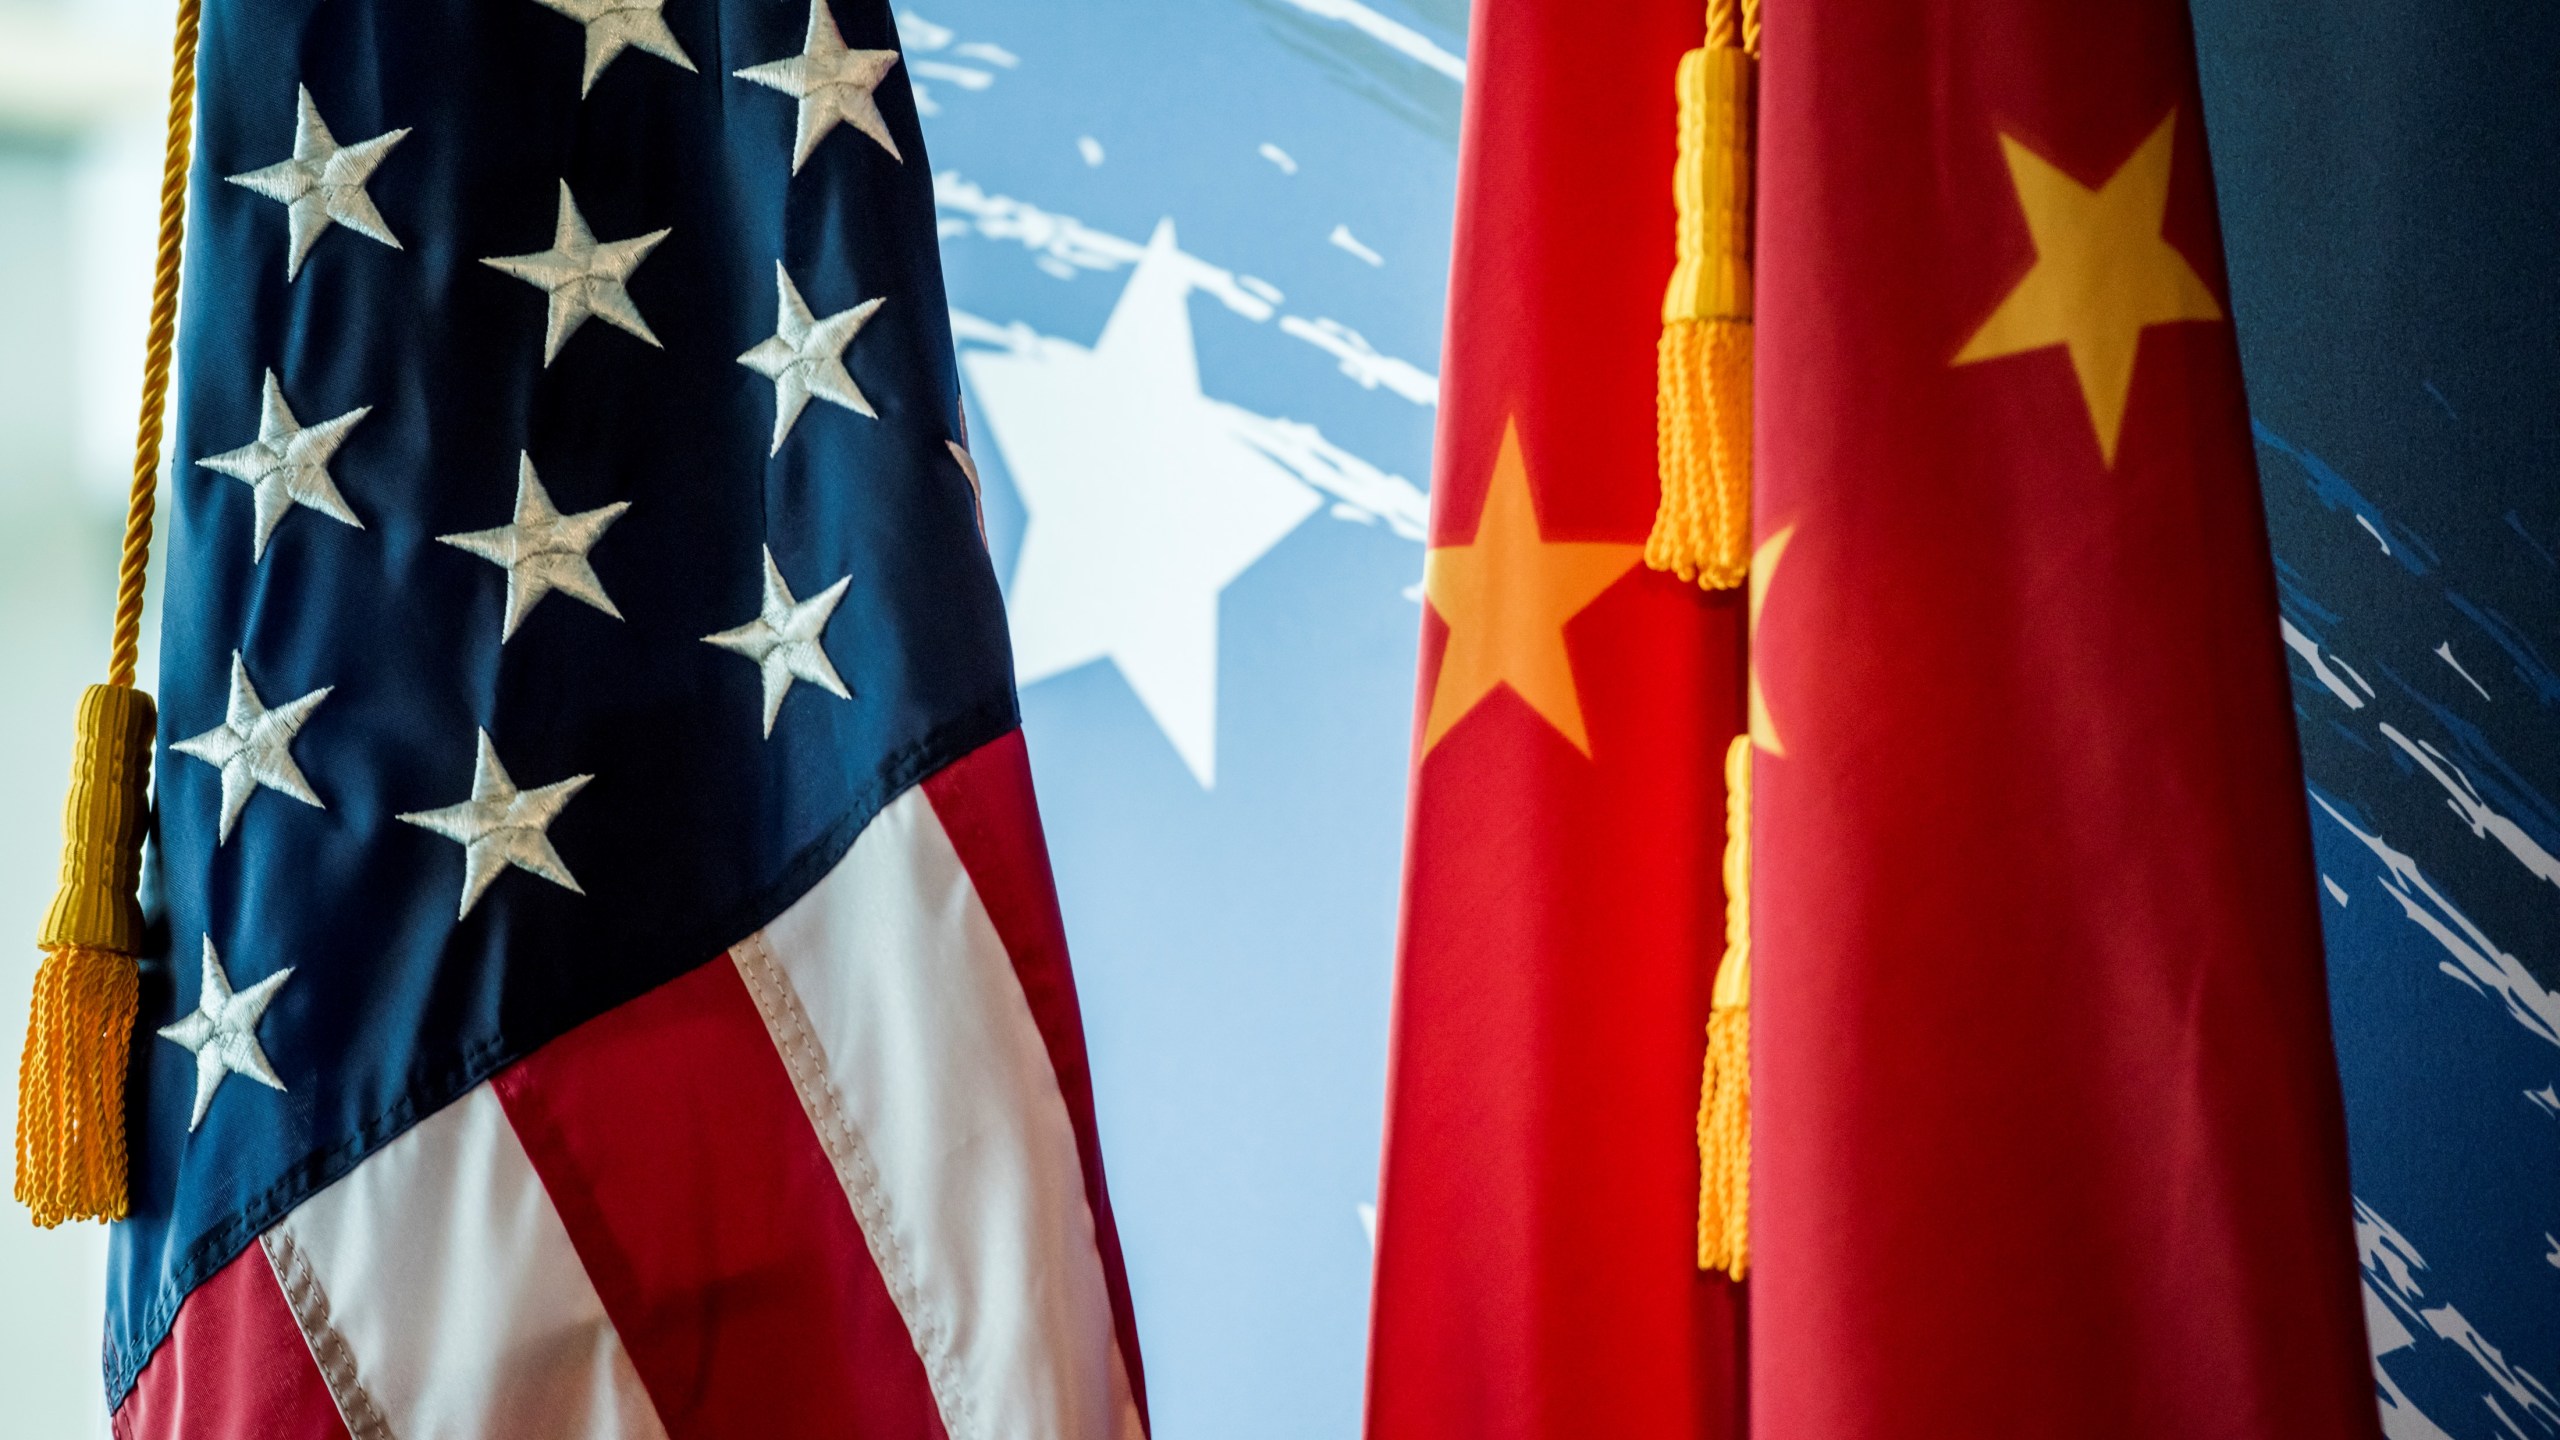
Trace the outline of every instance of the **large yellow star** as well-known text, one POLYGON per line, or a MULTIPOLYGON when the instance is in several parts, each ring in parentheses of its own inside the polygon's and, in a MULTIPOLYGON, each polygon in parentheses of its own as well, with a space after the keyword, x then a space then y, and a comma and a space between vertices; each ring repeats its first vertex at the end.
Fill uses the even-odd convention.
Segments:
POLYGON ((1562 627, 1637 563, 1643 553, 1641 544, 1547 542, 1539 525, 1515 421, 1507 423, 1476 532, 1469 544, 1435 546, 1425 554, 1425 597, 1449 629, 1425 727, 1423 750, 1427 755, 1456 723, 1499 687, 1507 686, 1587 756, 1591 750, 1562 627))
POLYGON ((2160 234, 2169 191, 2176 112, 2173 108, 2128 160, 2098 190, 2090 190, 2009 135, 2000 137, 2013 185, 2038 255, 2035 264, 1954 359, 1958 366, 2063 344, 2067 348, 2107 466, 2112 468, 2143 330, 2151 325, 2184 321, 2220 321, 2224 313, 2188 260, 2160 234))

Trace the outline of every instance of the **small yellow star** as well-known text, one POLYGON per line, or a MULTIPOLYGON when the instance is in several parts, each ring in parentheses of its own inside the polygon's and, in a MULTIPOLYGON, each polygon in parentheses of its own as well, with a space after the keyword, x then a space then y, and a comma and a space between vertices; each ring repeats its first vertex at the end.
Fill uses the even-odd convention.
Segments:
POLYGON ((2176 115, 2174 108, 2102 187, 2092 191, 2009 135, 2000 136, 2012 183, 2038 255, 2035 264, 1954 359, 1958 366, 2064 344, 2076 373, 2107 467, 2113 465, 2143 329, 2161 323, 2223 320, 2221 308, 2189 262, 2160 234, 2168 196, 2176 115))
POLYGON ((1747 724, 1755 745, 1768 754, 1784 756, 1785 750, 1766 700, 1757 663, 1759 629, 1767 592, 1795 528, 1792 522, 1761 542, 1753 555, 1748 578, 1748 649, 1747 724))
POLYGON ((1563 632, 1563 626, 1632 568, 1643 554, 1641 544, 1549 542, 1542 537, 1515 422, 1507 423, 1476 532, 1469 544, 1435 546, 1425 554, 1424 595, 1449 629, 1426 723, 1423 750, 1427 755, 1456 723, 1499 687, 1507 686, 1587 756, 1590 746, 1563 632))

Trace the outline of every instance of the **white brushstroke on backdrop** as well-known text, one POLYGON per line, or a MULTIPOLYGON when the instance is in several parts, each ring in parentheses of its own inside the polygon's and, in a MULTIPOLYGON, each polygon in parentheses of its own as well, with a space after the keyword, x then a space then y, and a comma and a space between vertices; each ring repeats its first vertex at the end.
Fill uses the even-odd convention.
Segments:
POLYGON ((911 92, 920 115, 939 116, 942 107, 928 81, 947 83, 970 92, 984 92, 996 78, 986 70, 918 57, 948 49, 954 54, 1009 68, 1019 64, 1018 59, 1000 46, 974 41, 954 45, 958 33, 911 10, 900 11, 894 18, 901 46, 907 53, 911 92))
POLYGON ((2316 793, 2312 799, 2337 823, 2375 855, 2385 868, 2377 878, 2386 893, 2399 902, 2408 918, 2435 939, 2454 959, 2441 967, 2448 975, 2485 994, 2494 993, 2503 1001, 2511 1017, 2535 1035, 2560 1047, 2560 996, 2544 988, 2516 957, 2497 948, 2490 938, 2437 891, 2410 856, 2391 847, 2377 835, 2366 833, 2316 793))
POLYGON ((896 15, 895 22, 902 46, 909 51, 937 51, 950 46, 956 37, 956 32, 929 20, 912 10, 903 10, 896 15))
POLYGON ((1381 254, 1356 238, 1346 225, 1338 223, 1327 237, 1329 244, 1352 255, 1373 267, 1383 267, 1385 261, 1381 254))
POLYGON ((1344 23, 1393 50, 1455 80, 1464 82, 1465 62, 1420 33, 1354 0, 1287 0, 1294 7, 1315 17, 1344 23))
POLYGON ((1308 321, 1290 314, 1280 319, 1280 330, 1336 357, 1342 373, 1366 389, 1384 388, 1418 405, 1436 406, 1439 396, 1437 377, 1404 360, 1382 354, 1356 330, 1331 319, 1308 321))
POLYGON ((2470 1358, 2495 1389, 2480 1398, 2517 1435, 2527 1434, 2507 1413, 2509 1405, 2538 1424, 2544 1434, 2560 1434, 2560 1397, 2528 1370, 2509 1361, 2455 1305, 2423 1307, 2424 1292, 2418 1277, 2427 1264, 2410 1242, 2371 1207, 2357 1199, 2354 1224, 2364 1276, 2367 1326, 2384 1432, 2390 1440, 2451 1440, 2450 1434, 2417 1409, 2384 1365, 2384 1357, 2417 1346, 2423 1333, 2457 1348, 2470 1358))
POLYGON ((2323 657, 2319 645, 2287 618, 2280 618, 2281 635, 2286 646, 2302 656, 2318 680, 2351 710, 2363 708, 2365 701, 2323 657))
POLYGON ((993 83, 994 77, 989 71, 932 60, 918 60, 910 63, 910 69, 915 75, 926 78, 947 81, 969 91, 984 91, 993 83))
POLYGON ((2405 752, 2448 792, 2448 806, 2476 836, 2495 840, 2521 863, 2529 873, 2560 887, 2560 857, 2554 856, 2512 819, 2498 813, 2485 802, 2462 769, 2428 742, 2413 742, 2395 727, 2385 722, 2379 728, 2384 737, 2405 752))
POLYGON ((1292 156, 1275 144, 1264 141, 1259 147, 1258 154, 1278 168, 1286 175, 1295 175, 1300 167, 1292 156))
POLYGON ((2449 666, 2485 700, 2492 700, 2490 694, 2480 682, 2467 671, 2455 657, 2448 640, 2439 644, 2433 652, 2449 666))
MULTIPOLYGON (((969 234, 1021 245, 1034 254, 1038 268, 1065 280, 1083 272, 1106 272, 1137 264, 1148 246, 1018 199, 989 192, 952 170, 933 177, 941 235, 969 234)), ((1398 357, 1382 354, 1354 329, 1329 317, 1280 316, 1280 331, 1336 357, 1341 373, 1366 389, 1383 389, 1418 405, 1437 406, 1438 376, 1398 357)), ((1259 324, 1278 316, 1279 290, 1256 277, 1242 275, 1179 251, 1169 263, 1180 266, 1191 287, 1214 296, 1231 311, 1259 324)))

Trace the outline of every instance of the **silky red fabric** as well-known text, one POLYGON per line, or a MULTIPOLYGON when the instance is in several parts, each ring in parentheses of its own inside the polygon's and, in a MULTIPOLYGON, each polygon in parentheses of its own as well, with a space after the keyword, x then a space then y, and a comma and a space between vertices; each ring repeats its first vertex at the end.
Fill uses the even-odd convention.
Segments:
POLYGON ((2307 1440, 2376 1434, 2301 782, 2234 339, 2228 322, 2158 324, 2142 334, 2118 454, 2108 467, 2064 349, 1956 366, 1950 362, 2038 258, 2000 149, 2004 133, 2094 189, 2175 110, 2164 234, 2229 312, 2185 4, 2174 0, 1775 0, 1767 7, 1759 189, 1757 530, 1794 532, 1768 588, 1754 653, 1784 755, 1760 754, 1755 779, 1754 1432, 1771 1440, 1926 1440, 1962 1436, 2307 1440))
POLYGON ((255 1242, 187 1296, 177 1314, 170 1336, 146 1365, 111 1420, 115 1440, 348 1440, 349 1434, 263 1248, 255 1242))
MULTIPOLYGON (((1723 939, 1721 752, 1741 721, 1742 603, 1636 565, 1563 627, 1589 754, 1509 689, 1496 689, 1416 760, 1393 1021, 1367 1417, 1370 1440, 1518 1440, 1739 1435, 1740 1287, 1696 1270, 1696 1113, 1710 984, 1723 939)), ((1433 544, 1474 538, 1506 425, 1515 422, 1543 540, 1642 544, 1656 508, 1654 370, 1661 294, 1672 265, 1676 66, 1704 31, 1695 0, 1592 6, 1572 0, 1487 0, 1473 16, 1434 494, 1433 544)), ((1425 611, 1419 713, 1427 716, 1447 635, 1443 617, 1425 611)))

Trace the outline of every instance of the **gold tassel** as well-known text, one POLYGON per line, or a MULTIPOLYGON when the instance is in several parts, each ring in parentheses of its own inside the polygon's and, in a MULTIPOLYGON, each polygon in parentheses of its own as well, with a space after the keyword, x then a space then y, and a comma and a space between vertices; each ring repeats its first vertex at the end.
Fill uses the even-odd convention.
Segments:
POLYGON ((38 971, 19 1080, 15 1193, 44 1228, 75 1218, 121 1219, 127 1211, 123 1097, 129 1043, 138 1004, 137 953, 142 926, 137 894, 155 721, 151 698, 127 685, 92 685, 80 699, 72 784, 65 810, 62 879, 38 939, 47 954, 38 971))
POLYGON ((1677 263, 1665 291, 1657 374, 1657 427, 1660 506, 1644 553, 1647 564, 1715 590, 1739 585, 1748 572, 1751 453, 1753 279, 1751 253, 1754 98, 1758 33, 1757 3, 1745 5, 1737 26, 1732 0, 1721 0, 1708 11, 1708 44, 1685 54, 1678 69, 1679 135, 1673 190, 1678 217, 1677 263))
POLYGON ((117 590, 108 683, 87 688, 80 701, 71 790, 66 806, 62 881, 38 939, 46 955, 38 970, 20 1075, 14 1194, 47 1229, 69 1219, 121 1220, 129 1211, 124 1095, 131 1036, 138 1010, 138 952, 143 921, 137 897, 156 719, 151 698, 136 688, 141 619, 177 310, 201 0, 179 0, 176 10, 159 226, 139 423, 117 590))
POLYGON ((1714 985, 1698 1122, 1701 1174, 1698 1245, 1700 1269, 1721 1270, 1740 1281, 1749 1268, 1750 1064, 1749 1043, 1751 739, 1738 734, 1726 754, 1727 838, 1723 867, 1727 902, 1727 945, 1714 985))

